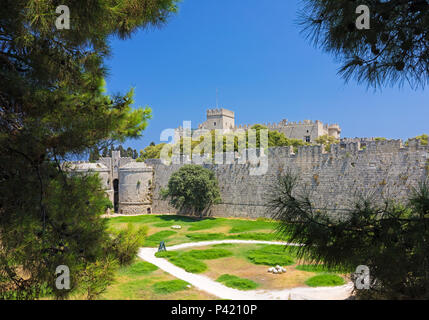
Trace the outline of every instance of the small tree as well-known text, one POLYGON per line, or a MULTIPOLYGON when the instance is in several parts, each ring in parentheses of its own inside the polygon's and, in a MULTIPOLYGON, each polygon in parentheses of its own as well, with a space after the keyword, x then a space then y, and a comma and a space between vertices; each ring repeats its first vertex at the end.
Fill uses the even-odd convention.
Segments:
POLYGON ((80 276, 81 288, 87 300, 94 300, 96 299, 107 290, 108 286, 114 281, 115 277, 115 273, 118 268, 118 263, 116 259, 109 256, 102 259, 97 260, 93 263, 87 265, 85 269, 83 269, 79 275, 80 276))
MULTIPOLYGON (((428 145, 429 141, 429 135, 426 134, 422 134, 422 135, 414 137, 413 139, 416 139, 420 141, 421 145, 428 145)), ((407 140, 405 144, 407 146, 408 146, 409 140, 407 140)))
POLYGON ((174 207, 179 210, 191 211, 193 213, 198 213, 202 217, 204 211, 214 204, 220 203, 221 199, 217 179, 212 171, 202 167, 202 166, 190 164, 182 167, 170 177, 167 189, 162 190, 161 194, 164 199, 170 198, 170 204, 174 207))
POLYGON ((332 144, 336 144, 339 143, 339 140, 334 137, 326 135, 324 135, 317 137, 315 141, 317 144, 321 144, 324 145, 326 150, 329 151, 332 144))
POLYGON ((408 200, 401 203, 391 200, 382 200, 377 197, 358 197, 350 207, 344 209, 338 218, 338 210, 324 209, 316 207, 309 194, 297 189, 299 177, 289 172, 279 178, 270 194, 268 205, 273 217, 281 221, 279 231, 287 236, 289 241, 304 245, 298 248, 300 256, 318 262, 322 262, 329 267, 335 267, 340 269, 355 270, 358 265, 367 265, 370 271, 370 290, 358 290, 356 296, 365 298, 410 299, 428 299, 429 292, 429 181, 422 183, 410 193, 408 200))
POLYGON ((127 265, 131 264, 134 260, 138 252, 138 250, 144 243, 147 233, 148 228, 145 226, 136 229, 133 224, 128 224, 126 229, 121 230, 117 231, 112 229, 113 237, 109 246, 106 253, 114 256, 118 261, 121 266, 127 265))

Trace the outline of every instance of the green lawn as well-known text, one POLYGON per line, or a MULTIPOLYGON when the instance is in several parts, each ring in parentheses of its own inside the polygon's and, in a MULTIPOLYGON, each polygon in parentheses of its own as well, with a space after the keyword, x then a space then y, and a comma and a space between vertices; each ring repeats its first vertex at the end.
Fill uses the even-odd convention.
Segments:
POLYGON ((344 284, 345 282, 343 278, 337 275, 333 274, 320 274, 310 278, 305 282, 308 286, 313 287, 334 286, 340 286, 344 284))
POLYGON ((247 257, 250 262, 256 264, 261 265, 274 266, 279 265, 284 266, 293 265, 295 262, 295 258, 293 248, 285 248, 285 246, 279 245, 265 245, 260 248, 255 250, 251 250, 247 252, 247 257))
POLYGON ((141 216, 125 216, 112 218, 108 218, 108 223, 111 228, 118 229, 124 228, 129 223, 133 223, 138 227, 142 225, 148 226, 149 230, 149 235, 145 244, 146 247, 157 247, 161 241, 165 241, 167 245, 172 245, 189 242, 230 239, 255 240, 277 241, 281 240, 276 232, 277 223, 266 219, 250 220, 243 219, 215 218, 206 218, 201 220, 185 216, 171 215, 143 215, 141 216), (180 225, 182 229, 172 229, 172 225, 180 225))
POLYGON ((222 274, 216 281, 223 283, 225 286, 241 290, 249 290, 256 289, 259 285, 255 282, 251 280, 242 278, 232 275, 226 274, 222 274))
MULTIPOLYGON (((204 292, 200 291, 193 287, 189 288, 187 282, 177 279, 153 265, 144 261, 138 260, 133 264, 126 267, 122 267, 117 273, 115 281, 100 298, 111 300, 128 300, 132 299, 153 300, 173 300, 184 299, 188 300, 215 299, 215 297, 204 292)), ((74 298, 81 299, 80 295, 74 298)))
POLYGON ((222 258, 232 256, 232 252, 224 249, 211 248, 213 249, 201 250, 179 251, 169 251, 157 252, 155 255, 160 258, 165 258, 175 265, 183 269, 188 272, 195 273, 201 273, 207 270, 207 266, 202 260, 210 260, 222 258))
POLYGON ((310 264, 306 264, 304 265, 299 265, 295 268, 298 270, 316 273, 350 273, 353 271, 351 270, 345 270, 337 268, 329 268, 323 265, 319 264, 319 265, 310 264))
POLYGON ((171 293, 188 289, 188 285, 190 284, 185 281, 181 280, 172 280, 168 281, 158 282, 152 286, 155 293, 162 294, 167 294, 171 293))

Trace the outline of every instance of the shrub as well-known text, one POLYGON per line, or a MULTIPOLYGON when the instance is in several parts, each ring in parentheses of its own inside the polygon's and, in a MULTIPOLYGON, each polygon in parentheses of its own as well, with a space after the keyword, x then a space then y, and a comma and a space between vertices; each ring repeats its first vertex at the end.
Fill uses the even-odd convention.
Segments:
POLYGON ((242 278, 233 275, 225 274, 224 274, 219 277, 216 281, 223 283, 225 286, 241 290, 251 290, 257 288, 259 285, 255 282, 251 280, 242 278))
POLYGON ((337 275, 333 274, 321 274, 312 277, 305 281, 306 284, 311 287, 332 286, 339 286, 344 284, 345 282, 343 278, 337 275))
POLYGON ((118 264, 117 260, 111 257, 107 257, 106 259, 97 260, 93 263, 89 264, 79 273, 79 277, 81 282, 80 289, 84 292, 86 300, 94 300, 99 296, 106 291, 107 287, 111 284, 115 277, 116 272, 118 268, 118 264))
POLYGON ((173 293, 179 291, 186 290, 188 285, 190 284, 185 281, 181 280, 170 280, 172 281, 167 281, 159 282, 155 283, 152 287, 155 293, 160 294, 166 294, 173 293))
POLYGON ((212 205, 220 202, 220 193, 217 180, 213 171, 210 170, 198 165, 189 164, 183 166, 176 172, 172 174, 168 183, 167 189, 162 190, 161 193, 163 199, 170 198, 170 204, 177 209, 182 210, 189 210, 193 213, 199 213, 202 218, 203 211, 207 209, 212 205))
POLYGON ((108 252, 114 255, 118 260, 121 265, 127 265, 133 262, 136 257, 139 248, 144 244, 145 238, 147 234, 147 227, 143 226, 137 229, 135 228, 133 224, 129 223, 126 229, 117 231, 113 231, 113 236, 108 252))

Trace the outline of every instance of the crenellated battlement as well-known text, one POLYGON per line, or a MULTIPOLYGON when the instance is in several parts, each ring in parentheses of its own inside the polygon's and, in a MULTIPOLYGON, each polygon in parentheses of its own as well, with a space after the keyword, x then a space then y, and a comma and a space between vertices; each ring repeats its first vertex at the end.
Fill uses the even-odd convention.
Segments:
MULTIPOLYGON (((369 141, 367 145, 362 147, 359 141, 355 142, 343 142, 336 144, 332 144, 328 151, 324 145, 310 145, 298 146, 296 153, 293 146, 279 147, 274 147, 264 150, 263 148, 257 149, 252 148, 240 150, 239 152, 227 152, 213 155, 209 154, 205 154, 198 156, 201 162, 208 164, 215 164, 215 159, 217 159, 217 163, 221 164, 238 165, 248 162, 251 157, 248 155, 253 155, 253 157, 260 158, 266 157, 270 161, 284 161, 288 162, 292 159, 299 161, 312 162, 316 163, 323 158, 342 161, 346 158, 351 157, 370 158, 373 156, 382 156, 382 154, 388 155, 401 153, 412 153, 418 150, 429 152, 429 147, 422 145, 419 140, 411 139, 408 146, 403 145, 402 140, 379 140, 369 141)), ((187 155, 177 155, 172 158, 172 164, 185 164, 195 162, 191 156, 187 155)), ((149 166, 157 163, 161 163, 161 160, 152 160, 148 162, 149 166)))
POLYGON ((207 118, 214 117, 220 117, 225 116, 233 118, 235 116, 233 111, 222 108, 218 108, 220 109, 208 109, 207 112, 207 118))

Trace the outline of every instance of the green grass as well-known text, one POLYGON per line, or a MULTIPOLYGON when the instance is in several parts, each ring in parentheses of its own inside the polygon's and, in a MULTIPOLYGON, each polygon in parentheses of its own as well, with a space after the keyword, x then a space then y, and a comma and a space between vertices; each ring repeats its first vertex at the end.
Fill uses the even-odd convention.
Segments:
POLYGON ((190 284, 185 281, 181 280, 172 280, 170 281, 164 281, 155 283, 152 287, 155 293, 160 294, 167 294, 171 293, 188 289, 188 285, 190 284))
POLYGON ((162 252, 158 252, 154 255, 159 258, 165 258, 175 265, 183 269, 188 272, 195 273, 201 273, 207 270, 207 265, 203 262, 186 255, 186 252, 168 251, 164 251, 162 252))
POLYGON ((229 235, 221 233, 191 233, 186 235, 191 241, 198 241, 221 240, 232 239, 241 240, 255 240, 272 241, 277 240, 277 235, 273 233, 245 233, 229 235))
POLYGON ((224 274, 219 277, 216 281, 223 283, 225 286, 241 290, 251 290, 257 288, 259 285, 255 282, 251 280, 242 278, 233 275, 225 274, 224 274))
POLYGON ((155 271, 159 268, 158 267, 152 264, 145 261, 139 261, 127 267, 125 267, 120 270, 120 274, 132 276, 136 276, 145 274, 149 274, 154 271, 155 271))
POLYGON ((233 220, 228 224, 232 227, 229 231, 229 233, 239 233, 257 230, 272 230, 275 228, 276 224, 273 222, 264 221, 258 220, 254 221, 250 220, 233 220))
POLYGON ((157 227, 156 233, 148 237, 144 246, 147 247, 157 247, 160 241, 166 240, 167 245, 172 245, 189 242, 230 239, 253 240, 278 240, 277 235, 274 233, 277 223, 264 219, 253 220, 239 219, 215 218, 196 219, 195 217, 172 215, 144 215, 140 216, 125 216, 112 218, 108 218, 108 224, 111 229, 122 229, 129 223, 133 223, 138 227, 142 225, 148 226, 150 231, 157 227), (174 225, 179 225, 183 228, 179 231, 170 229, 174 225))
POLYGON ((179 256, 172 257, 168 259, 170 262, 179 267, 190 273, 201 273, 206 271, 207 269, 207 265, 203 262, 199 260, 188 257, 185 255, 177 255, 179 256))
POLYGON ((182 254, 182 256, 185 256, 200 260, 209 260, 223 258, 223 257, 232 256, 233 254, 232 252, 225 249, 221 249, 213 248, 214 249, 198 250, 194 250, 188 251, 182 254))
POLYGON ((240 233, 242 234, 230 235, 226 237, 229 239, 248 240, 254 240, 273 241, 278 240, 278 236, 274 233, 240 233))
POLYGON ((202 220, 192 223, 188 230, 190 231, 194 231, 205 230, 223 225, 225 224, 225 220, 227 219, 219 218, 209 218, 202 220))
MULTIPOLYGON (((131 278, 129 281, 121 283, 118 284, 117 287, 122 299, 137 299, 139 295, 140 291, 142 291, 150 289, 150 284, 153 282, 149 279, 135 279, 131 278)), ((109 290, 108 289, 107 294, 109 294, 109 290)), ((118 297, 115 298, 118 299, 118 297)))
POLYGON ((201 273, 207 270, 207 265, 199 260, 206 260, 217 259, 233 255, 233 253, 225 249, 220 249, 212 248, 214 249, 198 250, 194 250, 182 252, 174 251, 166 251, 158 252, 154 255, 159 258, 165 258, 175 265, 183 269, 188 272, 195 273, 201 273))
POLYGON ((220 233, 192 233, 190 234, 186 234, 186 237, 193 241, 199 241, 214 240, 218 240, 225 239, 226 238, 224 234, 220 233))
POLYGON ((146 237, 145 245, 148 246, 155 246, 159 245, 160 242, 165 240, 169 237, 177 233, 176 231, 168 230, 163 230, 151 235, 147 239, 146 237))
POLYGON ((178 256, 179 254, 179 252, 175 251, 163 251, 155 253, 155 256, 159 258, 167 258, 167 259, 178 256))
POLYGON ((219 244, 212 245, 212 247, 217 248, 232 247, 237 245, 233 243, 221 243, 219 244))
POLYGON ((337 268, 329 268, 323 265, 318 264, 320 265, 306 264, 308 265, 298 265, 296 268, 297 270, 310 272, 319 273, 348 273, 349 271, 343 269, 337 268))
POLYGON ((265 245, 260 248, 255 250, 249 250, 246 254, 247 259, 254 264, 263 265, 274 266, 278 265, 285 266, 295 264, 293 250, 294 249, 288 248, 285 249, 285 247, 281 245, 265 245))
POLYGON ((344 279, 337 275, 333 274, 322 274, 311 277, 304 282, 309 286, 312 287, 333 286, 340 286, 344 284, 345 283, 344 279))

